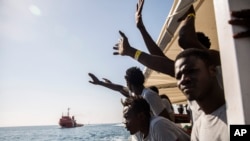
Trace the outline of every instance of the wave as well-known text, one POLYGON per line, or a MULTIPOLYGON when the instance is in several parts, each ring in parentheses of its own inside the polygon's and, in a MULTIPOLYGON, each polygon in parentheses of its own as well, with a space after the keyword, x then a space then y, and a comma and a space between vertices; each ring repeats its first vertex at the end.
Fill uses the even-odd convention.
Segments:
POLYGON ((118 123, 112 126, 119 126, 124 127, 126 126, 122 123, 118 123))

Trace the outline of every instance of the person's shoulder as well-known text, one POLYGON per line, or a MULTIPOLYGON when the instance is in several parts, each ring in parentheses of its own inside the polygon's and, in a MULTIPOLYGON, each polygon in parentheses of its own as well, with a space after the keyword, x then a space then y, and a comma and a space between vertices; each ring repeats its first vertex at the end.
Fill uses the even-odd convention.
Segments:
POLYGON ((226 122, 227 122, 226 111, 226 105, 225 104, 221 106, 215 110, 212 114, 213 116, 217 116, 218 117, 222 120, 226 122))
POLYGON ((151 118, 150 124, 154 126, 156 125, 160 125, 168 123, 166 124, 172 124, 172 120, 171 122, 170 120, 165 118, 161 116, 155 116, 151 118))
POLYGON ((143 92, 152 92, 154 91, 149 88, 145 88, 144 87, 143 92))
POLYGON ((157 128, 157 126, 164 124, 166 123, 164 123, 165 121, 167 119, 160 116, 155 116, 151 118, 150 123, 151 128, 157 128))
POLYGON ((157 93, 152 90, 148 88, 144 88, 142 92, 142 94, 146 95, 144 94, 148 95, 149 93, 151 95, 152 94, 156 95, 154 94, 158 95, 158 93, 157 93))

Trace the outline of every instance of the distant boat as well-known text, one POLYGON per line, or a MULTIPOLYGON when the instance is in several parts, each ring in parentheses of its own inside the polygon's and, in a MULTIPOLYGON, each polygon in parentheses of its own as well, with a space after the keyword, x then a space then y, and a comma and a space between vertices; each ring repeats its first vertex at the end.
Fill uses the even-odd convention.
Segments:
POLYGON ((62 116, 59 121, 59 125, 63 128, 69 128, 80 127, 84 125, 82 124, 77 123, 73 115, 72 118, 69 114, 70 107, 69 109, 68 107, 68 111, 67 116, 63 116, 63 113, 62 116))

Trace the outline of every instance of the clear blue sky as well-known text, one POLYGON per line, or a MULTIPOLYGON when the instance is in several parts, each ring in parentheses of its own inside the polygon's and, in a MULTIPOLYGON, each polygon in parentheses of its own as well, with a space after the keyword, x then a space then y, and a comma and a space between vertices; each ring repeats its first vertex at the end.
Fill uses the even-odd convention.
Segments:
MULTIPOLYGON (((118 41, 119 37, 118 30, 122 30, 127 35, 132 46, 142 50, 147 51, 139 31, 136 27, 134 18, 137 0, 0 0, 0 110, 0 126, 17 126, 40 125, 57 125, 62 113, 66 114, 68 106, 71 108, 71 114, 74 115, 79 123, 116 123, 122 121, 122 106, 120 101, 123 96, 118 93, 103 87, 90 84, 88 73, 91 72, 100 78, 104 77, 109 79, 113 82, 125 85, 124 75, 127 68, 134 66, 144 69, 145 67, 128 57, 118 56, 113 56, 113 45, 118 41)), ((173 0, 145 0, 143 12, 143 20, 146 27, 153 38, 156 41, 172 5, 173 0)))

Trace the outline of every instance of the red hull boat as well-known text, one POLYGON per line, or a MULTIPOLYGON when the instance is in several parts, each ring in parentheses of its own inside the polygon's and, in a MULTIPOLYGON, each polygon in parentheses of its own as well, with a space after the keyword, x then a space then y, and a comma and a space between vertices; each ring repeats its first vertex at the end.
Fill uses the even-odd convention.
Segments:
POLYGON ((63 114, 59 121, 59 125, 63 128, 67 128, 80 127, 84 125, 82 124, 77 123, 73 115, 72 118, 69 114, 69 107, 68 110, 67 116, 63 116, 63 114))

